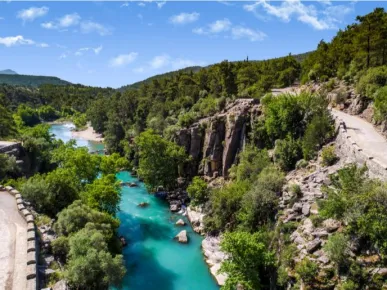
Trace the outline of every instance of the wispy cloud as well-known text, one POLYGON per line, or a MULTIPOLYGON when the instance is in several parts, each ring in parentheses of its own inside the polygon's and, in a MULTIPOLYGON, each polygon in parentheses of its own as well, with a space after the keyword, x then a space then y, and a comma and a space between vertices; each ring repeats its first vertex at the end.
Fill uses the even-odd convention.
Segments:
POLYGON ((136 52, 131 52, 128 54, 124 54, 118 55, 118 56, 111 59, 109 65, 112 67, 122 67, 127 65, 135 61, 138 55, 138 53, 136 52))
POLYGON ((23 22, 32 21, 47 14, 49 10, 49 8, 44 6, 40 7, 32 7, 18 11, 17 15, 17 19, 18 18, 23 20, 23 22))
POLYGON ((193 32, 197 34, 215 34, 227 31, 231 28, 232 24, 230 20, 226 18, 223 18, 225 19, 215 21, 215 22, 209 24, 205 27, 201 27, 193 29, 193 32))
POLYGON ((254 13, 257 17, 262 18, 262 13, 266 13, 267 15, 276 17, 285 22, 290 22, 292 18, 309 25, 317 30, 336 29, 336 23, 341 22, 343 17, 347 14, 353 11, 353 4, 332 6, 330 1, 322 0, 318 2, 328 7, 322 9, 318 9, 313 5, 305 5, 299 0, 288 0, 275 5, 269 4, 269 2, 265 0, 260 0, 255 3, 243 5, 246 11, 254 13))
POLYGON ((91 21, 84 21, 86 22, 81 22, 80 27, 82 33, 90 33, 95 32, 103 36, 111 34, 111 29, 110 29, 99 23, 91 21))
POLYGON ((246 38, 253 42, 263 40, 266 36, 266 34, 258 30, 255 30, 248 28, 240 26, 237 26, 232 28, 231 32, 234 39, 246 38))
POLYGON ((59 18, 55 21, 46 22, 41 24, 42 27, 46 29, 60 29, 69 28, 69 27, 78 25, 81 19, 80 15, 76 13, 71 13, 73 14, 67 14, 60 18, 59 18))
POLYGON ((101 44, 100 46, 99 46, 95 48, 89 47, 85 47, 78 49, 75 53, 76 56, 81 56, 86 52, 90 51, 94 52, 95 55, 100 55, 98 54, 102 51, 103 47, 101 44))
POLYGON ((124 3, 119 7, 127 7, 130 5, 128 4, 130 3, 126 2, 124 3))
POLYGON ((44 48, 49 47, 49 45, 45 43, 40 43, 33 41, 34 40, 24 38, 22 35, 16 35, 18 36, 0 37, 0 45, 5 45, 3 46, 9 47, 23 45, 31 45, 44 48))
POLYGON ((171 16, 169 20, 171 24, 172 23, 178 25, 189 24, 187 23, 192 23, 198 20, 200 16, 200 14, 196 12, 192 12, 194 13, 179 13, 181 14, 171 16))
POLYGON ((146 65, 138 67, 132 70, 134 71, 132 72, 139 73, 151 72, 163 69, 167 69, 167 68, 175 70, 187 67, 194 66, 201 66, 206 65, 206 63, 202 61, 197 61, 189 59, 183 58, 172 58, 170 55, 166 54, 162 54, 152 58, 150 61, 146 63, 146 65))
POLYGON ((161 9, 166 3, 166 1, 161 1, 163 2, 156 2, 158 8, 161 9))

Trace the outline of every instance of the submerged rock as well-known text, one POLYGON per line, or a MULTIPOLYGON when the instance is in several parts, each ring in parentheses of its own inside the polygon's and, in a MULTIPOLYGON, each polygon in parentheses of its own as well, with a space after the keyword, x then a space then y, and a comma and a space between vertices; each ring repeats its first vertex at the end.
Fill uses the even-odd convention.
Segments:
POLYGON ((184 230, 182 231, 178 234, 175 237, 176 240, 180 243, 188 243, 188 239, 187 232, 188 231, 184 230))
POLYGON ((177 226, 184 226, 185 224, 184 220, 183 219, 179 219, 176 223, 177 226))
POLYGON ((138 204, 138 207, 142 207, 143 208, 149 206, 149 203, 147 202, 142 202, 138 204))

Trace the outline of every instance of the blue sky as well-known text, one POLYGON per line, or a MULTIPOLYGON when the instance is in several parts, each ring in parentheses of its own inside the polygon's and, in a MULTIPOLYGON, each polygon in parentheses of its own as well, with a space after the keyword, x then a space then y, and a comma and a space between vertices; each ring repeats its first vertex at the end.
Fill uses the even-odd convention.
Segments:
POLYGON ((330 40, 339 28, 344 28, 355 21, 356 16, 368 13, 377 7, 386 7, 386 2, 331 2, 327 0, 304 2, 297 0, 278 2, 259 1, 252 2, 158 2, 149 0, 140 2, 32 2, 0 1, 0 69, 12 69, 21 74, 44 75, 56 76, 74 83, 106 87, 117 87, 138 81, 153 75, 193 65, 207 65, 224 60, 258 59, 264 59, 314 50, 321 39, 330 40))

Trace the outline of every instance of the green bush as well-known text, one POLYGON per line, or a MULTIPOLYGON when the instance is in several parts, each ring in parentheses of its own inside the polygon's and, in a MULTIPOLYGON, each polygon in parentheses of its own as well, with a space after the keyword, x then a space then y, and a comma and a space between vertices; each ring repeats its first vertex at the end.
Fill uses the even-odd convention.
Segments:
POLYGON ((209 196, 208 191, 207 184, 203 179, 198 176, 195 176, 190 184, 187 188, 187 191, 192 201, 192 205, 197 205, 205 203, 208 199, 209 196))
POLYGON ((275 162, 285 171, 289 171, 295 168, 296 163, 302 156, 301 146, 299 141, 294 139, 293 139, 289 134, 286 139, 276 141, 275 152, 274 150, 275 162))
POLYGON ((318 273, 318 266, 315 262, 311 261, 307 258, 304 258, 303 260, 296 265, 295 270, 297 274, 302 280, 303 282, 307 284, 311 284, 315 279, 318 273))
POLYGON ((324 246, 324 250, 328 255, 331 261, 335 262, 336 264, 339 268, 346 265, 348 261, 349 253, 348 242, 349 244, 349 238, 345 235, 342 233, 335 233, 329 237, 327 242, 324 246))
POLYGON ((375 111, 374 118, 378 121, 382 121, 386 120, 387 116, 387 86, 386 86, 377 90, 373 96, 374 102, 375 111))
POLYGON ((357 85, 357 92, 370 98, 371 98, 378 89, 386 85, 387 85, 387 66, 381 66, 379 67, 371 68, 367 70, 365 74, 361 76, 357 85))
POLYGON ((290 187, 290 191, 291 193, 299 198, 301 198, 303 194, 301 188, 298 184, 292 184, 290 187))
POLYGON ((333 165, 336 162, 338 158, 336 154, 335 153, 335 147, 333 146, 328 146, 324 148, 323 148, 321 156, 322 158, 322 164, 325 166, 329 166, 333 165))

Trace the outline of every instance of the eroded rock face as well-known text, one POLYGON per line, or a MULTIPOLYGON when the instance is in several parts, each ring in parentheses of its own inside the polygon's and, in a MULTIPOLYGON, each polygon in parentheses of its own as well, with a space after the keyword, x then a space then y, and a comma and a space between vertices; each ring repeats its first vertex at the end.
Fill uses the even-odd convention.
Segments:
POLYGON ((202 242, 202 246, 203 252, 206 258, 206 262, 210 268, 211 273, 217 281, 218 285, 223 286, 227 279, 227 275, 223 273, 218 273, 222 263, 228 257, 225 253, 220 250, 220 243, 221 237, 215 237, 207 236, 202 242))
POLYGON ((258 101, 253 99, 237 99, 226 107, 223 111, 207 118, 202 119, 188 128, 178 131, 176 137, 176 141, 179 145, 184 147, 186 152, 191 156, 192 160, 184 169, 184 175, 190 177, 197 175, 203 175, 209 177, 227 176, 229 169, 235 161, 236 155, 243 148, 247 132, 250 125, 251 116, 260 114, 258 101))

